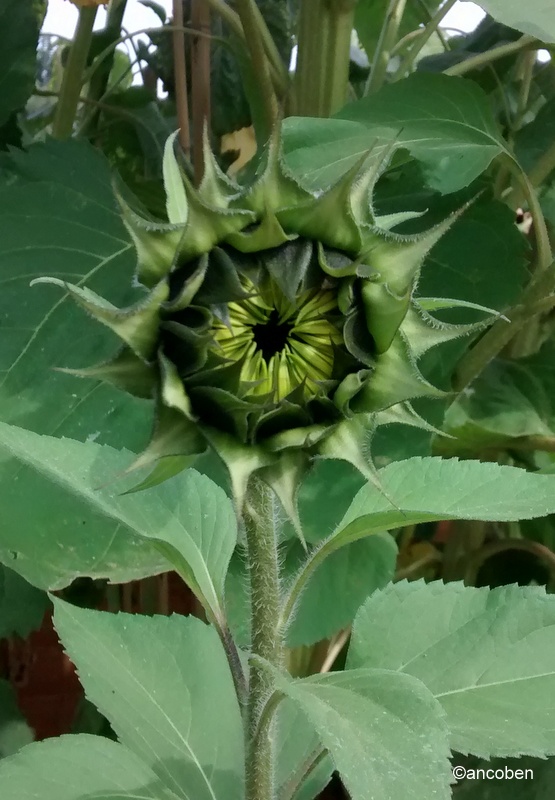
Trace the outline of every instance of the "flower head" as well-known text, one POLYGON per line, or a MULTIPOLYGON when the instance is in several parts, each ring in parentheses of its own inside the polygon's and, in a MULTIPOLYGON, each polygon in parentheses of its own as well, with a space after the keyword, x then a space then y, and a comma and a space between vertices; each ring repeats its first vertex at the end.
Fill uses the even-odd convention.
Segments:
POLYGON ((415 300, 414 289, 424 257, 452 223, 455 216, 418 236, 400 236, 388 229, 400 219, 379 219, 372 208, 372 190, 386 160, 369 153, 337 183, 319 196, 306 190, 283 168, 277 131, 267 147, 257 176, 249 186, 236 185, 221 171, 205 141, 205 177, 196 191, 176 161, 173 135, 165 147, 164 168, 168 222, 153 221, 130 206, 118 193, 125 223, 138 251, 137 277, 146 294, 135 306, 119 310, 87 289, 46 278, 67 289, 76 301, 122 340, 122 347, 112 360, 77 373, 111 382, 133 394, 155 399, 156 419, 151 442, 134 466, 153 465, 153 472, 141 486, 152 485, 189 465, 197 454, 212 446, 227 465, 239 509, 249 476, 255 471, 275 489, 289 515, 296 520, 295 493, 302 475, 315 456, 347 459, 371 479, 375 473, 363 449, 366 433, 380 417, 425 426, 408 403, 416 397, 443 395, 419 374, 415 361, 429 348, 467 332, 469 326, 444 325, 431 317, 428 311, 449 302, 415 300))

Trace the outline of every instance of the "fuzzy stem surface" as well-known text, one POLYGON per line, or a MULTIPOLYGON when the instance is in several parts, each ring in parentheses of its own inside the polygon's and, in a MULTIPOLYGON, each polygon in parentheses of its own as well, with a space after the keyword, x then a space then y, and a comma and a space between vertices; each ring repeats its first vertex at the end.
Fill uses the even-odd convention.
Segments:
MULTIPOLYGON (((282 648, 277 626, 280 608, 280 579, 278 557, 278 548, 273 494, 267 485, 255 477, 249 484, 243 514, 247 546, 247 556, 250 584, 252 653, 279 667, 282 662, 282 648)), ((272 725, 259 727, 260 717, 272 692, 272 677, 254 658, 251 664, 247 710, 247 774, 246 800, 273 800, 272 725)))

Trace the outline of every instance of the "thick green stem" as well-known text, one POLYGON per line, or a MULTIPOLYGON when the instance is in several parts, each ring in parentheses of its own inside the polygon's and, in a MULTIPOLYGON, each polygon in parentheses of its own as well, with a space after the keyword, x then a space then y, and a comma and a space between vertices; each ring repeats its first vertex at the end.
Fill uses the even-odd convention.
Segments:
POLYGON ((57 139, 65 139, 71 136, 76 115, 83 82, 83 75, 87 62, 97 8, 98 7, 82 7, 79 12, 79 16, 76 30, 64 71, 60 95, 52 128, 52 136, 57 139))
POLYGON ((298 52, 295 82, 296 113, 306 116, 328 117, 340 109, 347 100, 349 77, 349 60, 351 37, 354 22, 355 2, 351 0, 303 0, 300 9, 298 31, 298 52))
POLYGON ((254 0, 236 0, 237 9, 245 36, 247 49, 249 53, 253 70, 258 86, 264 109, 264 130, 260 132, 263 139, 268 139, 278 117, 278 103, 271 77, 269 61, 267 57, 259 24, 259 17, 256 10, 254 0))
MULTIPOLYGON (((286 91, 288 82, 288 69, 283 63, 276 46, 259 11, 257 5, 254 10, 259 26, 260 34, 263 40, 265 51, 271 65, 271 72, 272 80, 277 91, 282 94, 286 91)), ((236 36, 244 43, 247 41, 239 15, 223 0, 204 0, 214 12, 220 15, 236 36)))
MULTIPOLYGON (((274 498, 270 489, 258 479, 251 479, 248 491, 243 515, 246 535, 248 566, 250 582, 252 653, 279 667, 283 659, 281 642, 278 631, 278 622, 280 607, 280 584, 277 535, 275 520, 274 498)), ((271 734, 271 726, 259 726, 261 715, 272 692, 272 678, 254 659, 251 665, 247 714, 247 783, 246 800, 273 800, 273 772, 271 734)))
POLYGON ((369 77, 365 89, 365 95, 375 92, 383 85, 387 72, 387 68, 390 60, 392 51, 398 40, 399 29, 406 5, 406 0, 390 0, 389 5, 376 48, 369 77))
MULTIPOLYGON (((185 52, 184 37, 179 31, 175 30, 172 37, 173 60, 177 117, 179 132, 179 142, 186 157, 190 157, 191 144, 187 79, 187 72, 185 52)), ((173 20, 177 29, 184 26, 182 0, 173 0, 173 20)))

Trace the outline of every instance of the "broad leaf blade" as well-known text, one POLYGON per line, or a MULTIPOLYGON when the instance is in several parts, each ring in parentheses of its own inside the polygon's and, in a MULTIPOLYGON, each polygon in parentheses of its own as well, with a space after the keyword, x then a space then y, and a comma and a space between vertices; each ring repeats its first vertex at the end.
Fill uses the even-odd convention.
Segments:
MULTIPOLYGON (((60 488, 64 495, 77 498, 97 515, 116 523, 119 538, 111 555, 115 560, 105 565, 103 574, 114 581, 127 574, 148 569, 147 575, 170 569, 170 562, 161 557, 154 548, 141 543, 141 538, 155 543, 185 577, 216 616, 220 616, 225 576, 237 537, 236 520, 231 502, 222 490, 205 477, 191 470, 147 491, 132 495, 121 495, 127 486, 115 480, 131 462, 131 454, 91 442, 83 443, 67 439, 56 439, 0 423, 0 445, 21 463, 31 466, 46 482, 60 488)), ((53 583, 52 572, 57 576, 56 585, 66 585, 68 566, 73 566, 74 573, 86 574, 92 555, 100 559, 99 542, 90 540, 90 534, 78 536, 75 528, 63 528, 64 515, 54 513, 53 523, 59 526, 54 549, 52 540, 41 539, 42 519, 26 531, 25 557, 50 564, 50 575, 42 579, 34 570, 32 579, 42 586, 53 583)), ((8 509, 13 507, 9 490, 7 496, 8 509)), ((12 566, 19 570, 19 561, 12 566)))
POLYGON ((334 768, 329 755, 322 755, 323 745, 300 707, 287 697, 279 705, 277 713, 277 743, 275 752, 276 766, 275 780, 278 787, 278 797, 292 797, 292 800, 314 800, 329 782, 334 768), (317 759, 321 759, 315 767, 306 775, 307 770, 317 759))
MULTIPOLYGON (((379 534, 370 538, 355 542, 330 555, 315 572, 302 594, 291 624, 287 631, 287 642, 290 647, 311 645, 319 641, 330 637, 350 625, 359 607, 372 592, 385 586, 394 576, 398 548, 389 534, 379 534)), ((294 575, 306 556, 300 543, 295 543, 287 558, 286 565, 294 575)))
POLYGON ((194 617, 149 617, 82 610, 56 599, 54 621, 66 650, 76 666, 87 696, 109 720, 121 742, 136 754, 176 796, 188 800, 242 800, 243 739, 240 712, 226 658, 216 631, 194 617))
POLYGON ((380 479, 384 490, 381 494, 372 484, 368 484, 359 491, 330 541, 339 546, 376 532, 427 521, 454 519, 475 519, 493 521, 528 519, 547 515, 555 511, 555 483, 552 476, 529 473, 521 469, 489 463, 429 457, 425 458, 414 458, 391 464, 380 471, 380 479))
POLYGON ((121 745, 108 739, 85 734, 64 736, 29 745, 13 756, 0 762, 0 792, 2 797, 20 800, 93 800, 139 800, 176 800, 176 797, 141 759, 121 745))
POLYGON ((479 0, 479 5, 495 19, 504 24, 537 38, 542 42, 555 43, 555 17, 552 4, 547 0, 530 0, 525 4, 518 0, 479 0))
POLYGON ((468 185, 488 167, 493 158, 506 150, 505 145, 486 95, 474 82, 459 78, 418 72, 401 81, 385 86, 377 93, 347 105, 337 116, 343 119, 363 124, 367 129, 370 142, 375 137, 394 138, 424 165, 430 185, 443 193, 453 192, 468 185))
POLYGON ((544 588, 507 586, 492 590, 465 587, 460 583, 443 584, 439 582, 428 584, 420 582, 394 584, 374 594, 357 613, 347 665, 356 669, 361 667, 390 669, 417 677, 427 686, 446 711, 452 748, 460 752, 484 756, 549 755, 555 752, 555 598, 545 594, 544 588))
POLYGON ((2 47, 0 51, 0 126, 6 122, 12 113, 24 106, 33 89, 36 69, 36 52, 39 28, 39 15, 37 5, 33 0, 3 0, 0 9, 0 30, 2 30, 2 47))
POLYGON ((0 336, 0 407, 2 420, 46 433, 81 439, 98 438, 132 448, 143 446, 150 428, 148 405, 110 387, 53 371, 54 367, 78 368, 97 363, 113 354, 118 345, 114 336, 89 318, 55 287, 29 285, 33 279, 49 274, 76 284, 86 285, 118 306, 130 304, 140 295, 131 285, 136 256, 114 200, 108 163, 100 153, 81 141, 48 142, 23 153, 16 151, 9 156, 11 172, 0 186, 0 278, 3 288, 0 298, 0 315, 3 321, 0 336))
POLYGON ((450 767, 448 757, 447 732, 441 708, 421 682, 407 676, 383 670, 361 669, 292 681, 283 676, 276 676, 277 688, 296 702, 306 715, 328 750, 353 800, 401 800, 407 797, 407 785, 414 798, 449 798, 450 767))

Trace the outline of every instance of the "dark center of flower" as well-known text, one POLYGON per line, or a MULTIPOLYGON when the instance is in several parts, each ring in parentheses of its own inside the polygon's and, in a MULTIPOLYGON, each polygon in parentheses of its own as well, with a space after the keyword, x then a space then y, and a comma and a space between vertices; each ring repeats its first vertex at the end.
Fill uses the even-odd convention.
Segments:
POLYGON ((271 398, 278 403, 301 385, 307 398, 321 392, 321 383, 331 380, 334 363, 334 348, 342 344, 342 333, 336 326, 334 319, 337 311, 337 299, 331 290, 311 290, 302 292, 292 300, 287 299, 275 283, 270 281, 260 290, 252 284, 244 283, 249 295, 246 299, 227 304, 228 321, 214 320, 212 330, 215 351, 227 361, 242 361, 242 379, 249 397, 271 398))
POLYGON ((262 356, 266 363, 269 363, 272 357, 283 350, 288 340, 289 335, 294 325, 287 321, 280 321, 280 315, 277 309, 273 309, 270 314, 266 322, 252 325, 252 334, 257 348, 262 354, 262 356))

